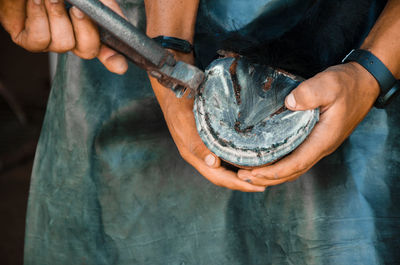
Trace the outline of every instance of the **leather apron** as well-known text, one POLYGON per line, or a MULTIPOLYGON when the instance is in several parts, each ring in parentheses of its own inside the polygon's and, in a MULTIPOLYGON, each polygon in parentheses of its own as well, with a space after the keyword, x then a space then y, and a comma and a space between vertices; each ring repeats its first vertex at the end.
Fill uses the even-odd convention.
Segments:
MULTIPOLYGON (((308 172, 295 181, 268 188, 264 193, 245 193, 214 186, 182 160, 169 134, 145 72, 130 63, 127 75, 120 76, 110 73, 96 60, 83 60, 70 53, 60 56, 34 163, 28 208, 25 250, 25 265, 130 264, 173 265, 194 264, 200 265, 243 264, 394 264, 400 260, 398 248, 400 244, 400 108, 400 97, 384 110, 372 109, 366 118, 336 152, 323 159, 308 172)), ((245 4, 238 10, 223 5, 226 1, 202 1, 199 12, 197 53, 201 50, 212 55, 211 47, 219 48, 218 37, 213 29, 224 29, 222 33, 242 30, 241 38, 257 32, 258 10, 268 10, 268 0, 250 1, 258 8, 252 9, 245 4), (203 29, 212 22, 213 10, 218 10, 220 19, 248 15, 232 24, 215 22, 209 31, 203 29)), ((139 0, 120 0, 121 6, 131 21, 142 27, 144 23, 143 3, 139 0)), ((294 16, 290 23, 275 31, 273 36, 263 33, 262 37, 267 41, 281 36, 302 19, 294 16)), ((279 1, 296 5, 300 1, 279 1)), ((307 12, 309 7, 296 10, 307 12)), ((377 15, 371 17, 370 27, 377 15)), ((368 26, 360 36, 369 32, 368 26)))

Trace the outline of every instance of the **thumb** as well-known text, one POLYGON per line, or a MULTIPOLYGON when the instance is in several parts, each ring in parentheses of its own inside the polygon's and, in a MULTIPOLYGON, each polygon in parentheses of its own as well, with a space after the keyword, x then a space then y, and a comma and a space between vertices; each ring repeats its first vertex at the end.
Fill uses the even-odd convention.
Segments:
POLYGON ((196 143, 195 145, 191 147, 191 153, 201 160, 209 167, 216 168, 220 166, 221 162, 218 156, 217 156, 210 151, 205 145, 202 141, 200 143, 196 143))
MULTIPOLYGON (((110 71, 122 75, 127 71, 128 67, 128 63, 125 57, 112 49, 105 45, 101 45, 99 53, 97 57, 102 64, 110 71)), ((123 14, 122 10, 119 5, 115 0, 101 0, 102 3, 127 20, 127 17, 123 14)))
POLYGON ((321 86, 314 85, 315 82, 311 79, 310 79, 302 83, 287 96, 285 100, 285 104, 287 108, 293 111, 298 111, 314 109, 324 105, 326 101, 324 96, 323 89, 321 86))

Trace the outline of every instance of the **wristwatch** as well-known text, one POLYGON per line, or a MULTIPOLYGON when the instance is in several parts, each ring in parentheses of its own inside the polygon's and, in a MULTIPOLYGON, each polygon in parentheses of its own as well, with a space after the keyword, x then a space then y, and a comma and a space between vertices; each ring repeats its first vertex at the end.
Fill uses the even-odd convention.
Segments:
POLYGON ((158 36, 152 39, 159 43, 162 47, 167 49, 171 49, 184 53, 188 53, 192 52, 193 48, 192 44, 189 42, 185 40, 179 38, 167 36, 158 36))
POLYGON ((380 93, 374 105, 375 107, 379 108, 383 108, 387 106, 400 92, 400 80, 396 80, 396 79, 385 65, 374 55, 370 52, 366 50, 358 49, 354 49, 341 61, 344 63, 354 61, 358 63, 365 68, 368 72, 372 74, 377 81, 380 87, 380 93))

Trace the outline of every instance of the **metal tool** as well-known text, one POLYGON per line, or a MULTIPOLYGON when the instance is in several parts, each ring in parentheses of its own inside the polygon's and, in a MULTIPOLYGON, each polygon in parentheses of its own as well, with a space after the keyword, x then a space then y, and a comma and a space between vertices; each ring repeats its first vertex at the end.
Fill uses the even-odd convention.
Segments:
POLYGON ((86 14, 99 26, 101 41, 108 46, 112 48, 125 56, 140 67, 146 70, 152 76, 156 78, 163 85, 171 89, 178 98, 182 97, 188 89, 190 90, 187 96, 192 97, 196 94, 205 77, 204 72, 192 65, 174 59, 173 55, 162 47, 156 42, 147 36, 125 19, 97 0, 68 0, 66 1, 78 8, 86 14))

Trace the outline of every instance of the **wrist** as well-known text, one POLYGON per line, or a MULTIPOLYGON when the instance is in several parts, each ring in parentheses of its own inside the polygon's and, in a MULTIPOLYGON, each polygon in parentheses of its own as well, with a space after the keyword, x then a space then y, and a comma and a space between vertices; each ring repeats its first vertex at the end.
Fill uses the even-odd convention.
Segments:
POLYGON ((379 45, 379 43, 375 43, 374 45, 370 45, 368 44, 370 43, 366 42, 359 48, 368 51, 375 55, 386 67, 392 74, 396 79, 400 79, 400 57, 398 54, 394 54, 392 49, 387 47, 387 45, 379 45))
POLYGON ((393 98, 400 92, 400 85, 399 81, 395 78, 391 72, 381 60, 369 51, 361 49, 353 49, 342 61, 343 63, 352 62, 356 62, 372 75, 376 80, 379 85, 379 95, 374 105, 379 108, 383 108, 388 105, 393 98))
POLYGON ((344 65, 346 65, 352 69, 352 73, 351 75, 353 79, 355 76, 359 87, 361 87, 362 91, 370 98, 372 103, 377 99, 380 93, 380 88, 379 84, 372 74, 368 72, 365 68, 358 63, 359 62, 354 62, 349 62, 344 65))

